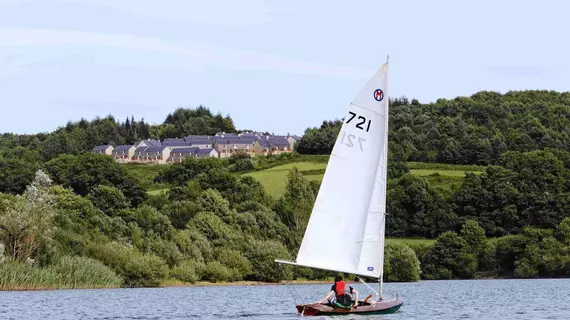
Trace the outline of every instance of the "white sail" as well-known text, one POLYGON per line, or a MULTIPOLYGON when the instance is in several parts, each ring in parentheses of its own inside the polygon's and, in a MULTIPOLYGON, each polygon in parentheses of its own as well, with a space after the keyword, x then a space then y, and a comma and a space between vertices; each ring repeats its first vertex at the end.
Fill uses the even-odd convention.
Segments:
MULTIPOLYGON (((387 148, 387 136, 388 98, 386 89, 388 65, 384 64, 373 76, 350 104, 339 134, 334 146, 295 263, 292 264, 320 269, 343 272, 379 278, 382 272, 383 238, 383 220, 385 189, 385 174, 381 172, 386 170, 381 158, 387 148)), ((285 261, 277 261, 283 263, 290 263, 285 261)))
MULTIPOLYGON (((378 165, 378 169, 369 207, 363 244, 361 251, 359 269, 369 266, 373 266, 378 274, 378 278, 382 278, 383 274, 384 258, 385 231, 386 195, 387 189, 388 143, 388 116, 385 116, 384 131, 383 135, 384 141, 382 153, 378 165)), ((384 106, 385 114, 388 115, 389 111, 389 102, 387 98, 384 106)), ((388 89, 385 83, 386 95, 388 89)), ((382 290, 380 285, 380 291, 382 290)))
POLYGON ((383 150, 376 181, 371 199, 367 217, 365 233, 363 239, 363 243, 360 255, 360 261, 359 270, 368 266, 372 266, 377 273, 380 279, 383 274, 384 241, 386 202, 386 167, 387 151, 383 150))

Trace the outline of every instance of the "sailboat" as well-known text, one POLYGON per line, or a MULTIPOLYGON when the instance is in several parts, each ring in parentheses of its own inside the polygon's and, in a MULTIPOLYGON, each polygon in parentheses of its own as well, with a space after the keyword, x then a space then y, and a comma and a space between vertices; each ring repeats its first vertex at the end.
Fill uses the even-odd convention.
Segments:
POLYGON ((379 288, 376 299, 359 301, 358 306, 351 309, 337 308, 327 304, 300 304, 296 306, 299 313, 306 315, 365 314, 383 314, 396 312, 403 305, 403 300, 398 297, 387 300, 382 299, 385 229, 388 138, 388 124, 389 106, 387 90, 388 59, 368 81, 350 104, 335 143, 298 252, 295 262, 275 260, 277 263, 301 266, 379 279, 379 288))

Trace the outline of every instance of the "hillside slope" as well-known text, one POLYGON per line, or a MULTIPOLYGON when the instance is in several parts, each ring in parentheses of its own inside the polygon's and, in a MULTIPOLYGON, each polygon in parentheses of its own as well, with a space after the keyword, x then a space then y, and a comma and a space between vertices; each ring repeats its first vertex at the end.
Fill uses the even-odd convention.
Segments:
MULTIPOLYGON (((272 197, 277 198, 283 194, 287 180, 287 175, 290 169, 295 167, 305 175, 305 177, 311 181, 321 181, 326 167, 326 163, 317 163, 306 161, 302 161, 274 167, 269 169, 244 174, 253 177, 263 184, 265 189, 272 197)), ((483 172, 485 168, 484 166, 468 166, 427 163, 409 163, 410 173, 417 176, 425 178, 434 187, 438 187, 449 190, 455 186, 460 185, 466 172, 472 172, 479 174, 483 172)))

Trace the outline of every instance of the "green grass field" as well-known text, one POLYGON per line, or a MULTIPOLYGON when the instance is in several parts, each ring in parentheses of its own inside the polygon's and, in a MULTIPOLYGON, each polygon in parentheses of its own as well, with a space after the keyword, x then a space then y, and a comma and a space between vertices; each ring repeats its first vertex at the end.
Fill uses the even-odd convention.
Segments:
POLYGON ((486 166, 470 165, 460 165, 450 164, 434 163, 412 162, 407 162, 406 165, 411 170, 421 169, 441 171, 442 170, 448 171, 473 172, 481 172, 485 170, 486 166))
POLYGON ((164 194, 168 192, 169 188, 162 188, 164 189, 160 189, 150 190, 146 192, 150 195, 157 195, 164 194))
MULTIPOLYGON (((246 175, 251 176, 260 182, 264 187, 267 193, 276 198, 280 197, 284 191, 287 181, 287 176, 289 172, 293 167, 297 167, 298 170, 303 171, 325 169, 326 165, 325 163, 307 162, 299 162, 278 166, 269 169, 243 174, 246 175)), ((310 175, 304 176, 310 180, 322 180, 322 174, 315 175, 310 175)))
POLYGON ((430 246, 434 244, 435 243, 435 239, 426 239, 406 238, 387 238, 386 241, 387 244, 394 244, 398 243, 405 244, 411 246, 425 245, 430 246))
POLYGON ((483 171, 459 170, 437 169, 410 169, 410 173, 418 176, 422 177, 427 180, 431 187, 440 188, 446 190, 452 190, 457 188, 461 186, 462 181, 465 176, 465 172, 472 172, 476 174, 481 174, 483 171))
MULTIPOLYGON (((432 187, 439 188, 446 190, 452 190, 460 186, 466 172, 473 172, 476 174, 480 174, 485 170, 485 166, 464 165, 455 165, 431 163, 408 162, 407 164, 412 174, 425 178, 432 187)), ((302 161, 278 166, 264 170, 246 173, 243 175, 249 175, 261 182, 267 192, 276 199, 282 195, 287 182, 287 175, 290 169, 296 167, 301 171, 312 171, 306 173, 305 177, 312 181, 321 181, 323 176, 318 170, 324 171, 326 168, 326 163, 320 162, 302 161)), ((147 165, 125 164, 122 167, 141 181, 143 187, 147 190, 150 195, 155 195, 163 193, 167 191, 169 186, 165 184, 154 183, 154 179, 165 166, 163 165, 147 165)))
MULTIPOLYGON (((411 173, 415 175, 424 177, 436 174, 447 177, 457 177, 462 178, 466 175, 464 171, 457 170, 427 169, 411 169, 410 172, 411 173)), ((475 172, 476 174, 482 172, 475 172)))
MULTIPOLYGON (((431 186, 449 190, 460 185, 464 176, 466 171, 481 174, 485 168, 480 166, 466 166, 458 165, 438 164, 410 163, 410 173, 425 178, 429 182, 431 186)), ((265 170, 245 174, 249 175, 261 182, 267 192, 275 198, 279 198, 283 194, 286 184, 288 171, 295 166, 301 171, 316 170, 322 170, 326 168, 326 163, 298 162, 279 166, 265 170)), ((310 180, 321 181, 324 174, 313 174, 304 176, 310 180)))

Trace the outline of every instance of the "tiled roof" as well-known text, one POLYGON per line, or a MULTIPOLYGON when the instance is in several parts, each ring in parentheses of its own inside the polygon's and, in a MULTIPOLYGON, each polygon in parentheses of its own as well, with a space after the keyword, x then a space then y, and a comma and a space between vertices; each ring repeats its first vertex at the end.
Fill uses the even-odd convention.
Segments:
POLYGON ((133 145, 121 145, 119 146, 118 146, 113 150, 118 151, 126 151, 133 147, 133 145))
POLYGON ((186 141, 195 140, 211 140, 212 138, 212 137, 205 135, 191 135, 184 138, 186 141))
POLYGON ((167 141, 164 141, 162 144, 162 146, 190 146, 190 143, 186 141, 182 140, 171 140, 167 141))
POLYGON ((144 151, 147 152, 162 152, 165 148, 166 150, 166 146, 158 146, 156 147, 152 146, 154 147, 149 147, 144 151))
POLYGON ((266 141, 272 146, 285 146, 289 147, 290 145, 289 141, 285 139, 275 138, 271 138, 266 141))
POLYGON ((206 145, 206 144, 210 145, 214 142, 213 141, 207 140, 191 140, 190 143, 192 145, 206 145))
POLYGON ((136 151, 134 152, 139 153, 143 152, 148 148, 150 147, 143 146, 141 147, 139 147, 134 150, 136 151))
POLYGON ((238 135, 236 133, 222 132, 218 132, 214 135, 219 136, 234 136, 234 137, 238 135))
POLYGON ((269 141, 284 141, 288 142, 287 137, 283 136, 271 136, 266 139, 269 141))
POLYGON ((149 139, 147 140, 143 140, 136 143, 136 145, 139 145, 144 142, 147 146, 151 146, 153 147, 160 146, 162 145, 161 141, 157 140, 153 140, 149 139))
POLYGON ((94 151, 103 151, 107 149, 107 148, 111 146, 109 145, 102 145, 100 146, 96 146, 91 150, 94 151))
POLYGON ((173 155, 185 153, 183 154, 194 154, 199 148, 194 147, 190 147, 188 148, 180 148, 172 150, 171 154, 173 155))
POLYGON ((195 153, 198 155, 203 154, 201 155, 205 154, 208 154, 213 150, 215 149, 209 148, 200 148, 202 149, 197 149, 195 153))
POLYGON ((255 142, 251 139, 248 139, 245 138, 241 139, 228 139, 228 143, 231 144, 252 144, 255 142))
POLYGON ((222 134, 218 135, 218 137, 227 138, 239 138, 239 136, 237 134, 233 133, 224 133, 226 134, 222 134))
POLYGON ((270 143, 266 140, 261 139, 257 141, 260 145, 262 147, 270 147, 270 143))

